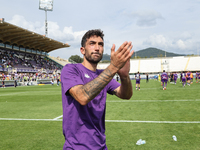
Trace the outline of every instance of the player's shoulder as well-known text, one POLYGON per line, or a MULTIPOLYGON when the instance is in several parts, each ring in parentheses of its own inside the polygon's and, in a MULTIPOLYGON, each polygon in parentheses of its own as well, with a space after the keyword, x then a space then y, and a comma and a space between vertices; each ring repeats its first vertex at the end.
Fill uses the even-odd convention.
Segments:
POLYGON ((72 72, 76 70, 78 71, 80 67, 79 68, 80 64, 66 64, 62 69, 61 74, 65 72, 72 72))

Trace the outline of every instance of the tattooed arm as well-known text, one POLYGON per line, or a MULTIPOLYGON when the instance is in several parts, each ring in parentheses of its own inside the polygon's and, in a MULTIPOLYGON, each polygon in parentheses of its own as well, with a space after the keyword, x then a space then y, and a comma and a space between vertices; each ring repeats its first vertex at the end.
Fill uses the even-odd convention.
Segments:
POLYGON ((120 86, 113 91, 113 95, 114 94, 120 98, 125 99, 130 99, 133 93, 131 81, 129 76, 130 66, 130 58, 123 67, 124 68, 122 68, 117 72, 120 77, 121 85, 122 86, 120 86))
MULTIPOLYGON (((132 55, 134 53, 129 51, 132 49, 132 43, 130 42, 124 42, 115 53, 115 45, 112 46, 111 51, 111 62, 109 66, 96 78, 88 83, 84 85, 79 85, 72 87, 69 91, 70 95, 72 95, 74 99, 76 99, 81 105, 85 105, 97 96, 100 92, 113 78, 116 73, 118 73, 121 79, 122 83, 120 87, 115 90, 116 93, 115 93, 118 97, 127 99, 130 98, 130 92, 128 92, 128 97, 127 95, 127 91, 130 86, 130 79, 128 75, 130 68, 130 58, 132 55), (129 85, 128 86, 128 87, 125 86, 129 85)), ((131 91, 132 92, 132 88, 131 87, 131 91)), ((131 92, 131 96, 132 96, 132 94, 131 92)))
POLYGON ((81 105, 85 105, 97 96, 101 91, 113 78, 113 77, 117 71, 117 70, 112 64, 108 66, 98 77, 84 85, 79 85, 72 87, 69 91, 69 92, 81 105))

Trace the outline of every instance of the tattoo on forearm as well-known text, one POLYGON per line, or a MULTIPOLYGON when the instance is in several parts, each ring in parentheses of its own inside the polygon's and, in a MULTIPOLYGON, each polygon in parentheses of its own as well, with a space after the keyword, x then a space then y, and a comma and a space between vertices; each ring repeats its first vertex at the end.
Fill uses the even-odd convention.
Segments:
POLYGON ((98 95, 103 88, 110 82, 114 75, 113 75, 109 69, 104 70, 96 79, 95 79, 91 81, 82 87, 83 90, 89 99, 91 100, 98 95))

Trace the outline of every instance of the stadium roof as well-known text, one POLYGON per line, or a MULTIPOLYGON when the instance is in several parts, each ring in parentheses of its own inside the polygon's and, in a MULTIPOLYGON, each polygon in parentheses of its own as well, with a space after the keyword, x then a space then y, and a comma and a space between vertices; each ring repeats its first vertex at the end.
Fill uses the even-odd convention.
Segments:
POLYGON ((30 49, 42 51, 47 53, 60 48, 69 47, 70 45, 63 43, 54 40, 44 36, 36 33, 11 24, 6 22, 5 22, 3 18, 1 18, 0 21, 0 42, 4 43, 5 44, 15 45, 19 47, 29 48, 30 49))

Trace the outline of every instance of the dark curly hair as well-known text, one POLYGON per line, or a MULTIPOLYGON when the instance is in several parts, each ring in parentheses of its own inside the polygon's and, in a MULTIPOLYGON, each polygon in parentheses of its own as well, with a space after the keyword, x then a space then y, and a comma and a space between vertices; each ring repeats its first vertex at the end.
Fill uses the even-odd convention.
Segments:
POLYGON ((85 44, 87 40, 88 39, 93 36, 95 36, 99 37, 99 36, 103 39, 101 40, 105 40, 103 38, 104 36, 103 31, 102 31, 99 29, 93 29, 95 30, 90 30, 86 32, 82 38, 81 45, 83 47, 85 47, 85 44))

